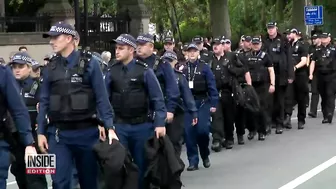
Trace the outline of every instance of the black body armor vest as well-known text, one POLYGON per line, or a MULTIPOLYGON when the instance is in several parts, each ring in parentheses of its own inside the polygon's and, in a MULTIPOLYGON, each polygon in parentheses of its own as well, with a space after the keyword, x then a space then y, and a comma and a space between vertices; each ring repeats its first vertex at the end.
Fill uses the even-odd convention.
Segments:
POLYGON ((67 122, 92 120, 92 118, 96 113, 96 101, 94 93, 91 85, 89 75, 88 77, 87 67, 91 59, 91 54, 82 51, 78 59, 78 64, 71 69, 67 68, 67 63, 65 58, 59 56, 54 58, 48 65, 48 70, 50 86, 50 102, 48 115, 51 122, 67 122))
POLYGON ((246 56, 248 68, 249 71, 251 76, 252 82, 265 82, 267 77, 267 67, 265 67, 265 63, 264 58, 266 54, 265 52, 261 51, 260 50, 258 54, 256 54, 253 52, 249 52, 246 56))
POLYGON ((116 119, 121 119, 128 122, 130 124, 137 124, 142 123, 148 120, 149 108, 148 92, 145 86, 144 79, 144 72, 148 69, 147 64, 141 62, 136 60, 134 67, 125 74, 123 74, 123 63, 116 63, 112 65, 110 69, 111 81, 111 96, 110 101, 113 107, 115 113, 116 119))
POLYGON ((188 82, 191 81, 193 81, 193 88, 191 89, 192 93, 194 96, 204 98, 202 97, 207 97, 208 90, 207 83, 205 76, 205 75, 202 74, 203 68, 204 67, 206 63, 204 61, 200 60, 197 66, 193 68, 191 67, 193 66, 189 65, 194 63, 189 63, 187 66, 188 71, 187 74, 187 78, 188 82))

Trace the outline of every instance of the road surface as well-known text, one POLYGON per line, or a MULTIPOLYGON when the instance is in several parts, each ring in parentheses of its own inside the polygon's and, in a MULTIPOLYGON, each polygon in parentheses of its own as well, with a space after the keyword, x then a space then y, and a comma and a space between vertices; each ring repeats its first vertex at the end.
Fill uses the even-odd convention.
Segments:
MULTIPOLYGON (((292 118, 293 130, 285 130, 282 135, 275 135, 274 132, 263 142, 255 140, 250 141, 246 140, 246 144, 243 146, 236 145, 232 150, 223 150, 218 153, 212 153, 210 157, 212 163, 211 168, 207 169, 203 168, 200 162, 200 170, 192 172, 183 172, 183 183, 186 189, 253 189, 315 189, 319 188, 328 189, 332 189, 336 188, 336 124, 321 124, 321 112, 317 119, 308 118, 305 130, 297 130, 296 126, 297 122, 295 118, 292 118)), ((13 176, 9 174, 8 185, 8 189, 18 189, 13 176)), ((183 158, 187 164, 185 152, 183 158)), ((297 115, 295 111, 293 115, 297 115)), ((50 184, 50 178, 48 178, 50 184)))

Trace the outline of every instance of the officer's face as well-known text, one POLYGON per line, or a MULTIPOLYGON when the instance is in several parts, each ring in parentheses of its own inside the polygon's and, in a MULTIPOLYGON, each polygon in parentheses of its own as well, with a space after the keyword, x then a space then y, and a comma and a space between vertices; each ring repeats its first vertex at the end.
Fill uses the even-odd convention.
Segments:
POLYGON ((12 70, 14 75, 16 79, 21 80, 26 78, 30 75, 31 69, 31 67, 26 64, 20 64, 14 63, 10 66, 12 66, 12 70))
POLYGON ((54 52, 57 53, 61 52, 62 51, 70 45, 73 46, 73 37, 69 35, 67 35, 61 34, 63 35, 55 36, 50 37, 50 45, 51 45, 54 52))
POLYGON ((267 31, 270 36, 273 36, 277 34, 277 28, 275 27, 269 27, 268 26, 267 31))
POLYGON ((255 51, 259 51, 261 48, 261 43, 255 43, 253 44, 252 45, 252 49, 255 51))
POLYGON ((244 48, 249 49, 250 49, 252 45, 250 41, 246 41, 246 39, 243 44, 244 48))
POLYGON ((326 37, 326 39, 324 36, 322 39, 321 37, 321 42, 324 46, 325 45, 329 44, 331 40, 330 37, 326 37))
POLYGON ((152 55, 154 50, 154 45, 151 43, 146 43, 142 44, 138 44, 137 46, 137 50, 136 51, 138 56, 142 57, 146 57, 152 55))
POLYGON ((173 43, 165 43, 164 45, 164 49, 167 51, 173 51, 173 50, 175 46, 175 44, 173 43))
POLYGON ((117 44, 116 47, 115 52, 116 60, 119 61, 123 61, 129 59, 130 56, 133 55, 134 51, 135 50, 131 47, 127 45, 121 45, 117 44))
POLYGON ((195 49, 191 49, 189 50, 188 51, 188 56, 189 60, 192 60, 193 61, 198 59, 200 52, 199 54, 199 50, 195 49))
POLYGON ((221 44, 215 43, 213 46, 213 52, 218 55, 222 53, 223 51, 223 45, 221 44))
POLYGON ((227 42, 225 43, 224 44, 223 50, 226 51, 230 51, 231 49, 231 43, 227 42))
POLYGON ((40 67, 37 68, 32 70, 30 74, 31 77, 34 78, 39 78, 40 77, 40 73, 41 71, 40 67))
POLYGON ((202 50, 203 48, 203 42, 197 42, 196 44, 198 48, 198 50, 202 50))
POLYGON ((315 38, 317 39, 313 39, 313 45, 317 45, 321 43, 321 42, 320 38, 315 38))

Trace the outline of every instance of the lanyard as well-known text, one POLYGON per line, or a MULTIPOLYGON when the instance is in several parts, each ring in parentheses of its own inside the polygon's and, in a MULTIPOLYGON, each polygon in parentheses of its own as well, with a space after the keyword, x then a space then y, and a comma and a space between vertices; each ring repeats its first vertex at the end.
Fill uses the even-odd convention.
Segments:
POLYGON ((195 76, 197 69, 198 66, 197 65, 195 66, 193 75, 191 77, 191 64, 193 63, 190 63, 188 67, 188 81, 194 81, 195 76))

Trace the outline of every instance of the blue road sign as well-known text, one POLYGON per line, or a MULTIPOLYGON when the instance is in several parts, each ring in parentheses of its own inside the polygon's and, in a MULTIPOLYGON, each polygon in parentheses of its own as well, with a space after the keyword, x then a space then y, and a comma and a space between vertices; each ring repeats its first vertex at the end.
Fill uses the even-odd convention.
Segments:
POLYGON ((308 25, 323 25, 323 6, 305 6, 304 8, 305 24, 308 25))

